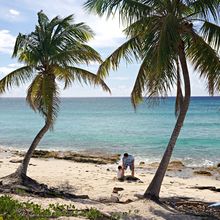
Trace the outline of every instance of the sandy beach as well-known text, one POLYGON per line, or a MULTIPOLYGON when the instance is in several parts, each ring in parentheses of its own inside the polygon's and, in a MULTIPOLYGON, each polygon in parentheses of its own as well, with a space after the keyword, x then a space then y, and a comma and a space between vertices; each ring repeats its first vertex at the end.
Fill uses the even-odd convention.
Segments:
MULTIPOLYGON (((107 164, 103 165, 88 163, 84 163, 48 158, 50 159, 44 159, 32 158, 30 164, 28 171, 28 175, 34 179, 42 183, 47 184, 51 187, 58 187, 72 193, 79 195, 81 194, 88 195, 90 199, 82 200, 75 200, 71 201, 58 198, 41 198, 37 197, 13 195, 13 197, 21 201, 32 201, 46 207, 49 203, 73 204, 78 208, 94 207, 103 212, 108 213, 116 212, 121 213, 126 212, 130 214, 124 219, 202 219, 199 217, 194 217, 176 212, 172 209, 168 210, 159 205, 158 205, 151 201, 142 200, 137 198, 135 194, 143 194, 146 188, 150 182, 153 175, 142 168, 150 165, 142 165, 136 164, 136 172, 135 176, 142 180, 138 182, 127 182, 129 181, 119 182, 116 178, 116 174, 117 164, 107 164), (118 192, 118 194, 112 193, 114 187, 119 187, 124 189, 118 192), (116 198, 123 203, 110 202, 116 198)), ((205 177, 196 175, 190 178, 185 178, 166 176, 163 183, 160 196, 161 198, 182 197, 187 197, 193 200, 197 200, 207 202, 219 202, 219 192, 213 192, 209 190, 199 190, 192 187, 198 186, 213 186, 220 189, 220 182, 213 177, 205 177)), ((12 160, 21 159, 21 157, 15 155, 5 154, 0 158, 0 177, 2 177, 13 172, 19 164, 10 162, 12 160)), ((126 175, 131 174, 127 170, 126 175)))

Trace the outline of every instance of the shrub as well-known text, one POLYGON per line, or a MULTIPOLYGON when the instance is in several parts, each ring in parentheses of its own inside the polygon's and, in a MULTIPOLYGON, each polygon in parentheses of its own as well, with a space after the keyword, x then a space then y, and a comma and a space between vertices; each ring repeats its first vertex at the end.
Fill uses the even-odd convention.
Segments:
POLYGON ((40 205, 30 202, 20 202, 14 199, 9 196, 5 195, 5 196, 0 197, 0 220, 31 220, 29 219, 41 220, 50 218, 54 218, 62 216, 70 217, 71 216, 78 217, 82 216, 92 220, 107 219, 115 220, 116 218, 112 216, 112 217, 105 216, 105 215, 96 209, 94 208, 87 209, 81 210, 76 209, 74 205, 49 204, 48 208, 44 209, 40 205))

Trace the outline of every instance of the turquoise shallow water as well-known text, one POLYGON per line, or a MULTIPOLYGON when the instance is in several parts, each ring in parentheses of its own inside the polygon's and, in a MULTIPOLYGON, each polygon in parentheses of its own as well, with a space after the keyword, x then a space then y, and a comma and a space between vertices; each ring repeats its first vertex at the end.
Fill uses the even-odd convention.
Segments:
MULTIPOLYGON (((54 131, 47 133, 39 148, 47 149, 74 150, 89 150, 108 151, 118 153, 122 153, 127 152, 133 154, 136 158, 147 162, 154 161, 158 161, 161 157, 168 141, 176 120, 174 113, 174 98, 169 98, 150 108, 146 102, 139 106, 135 113, 130 102, 130 98, 62 98, 60 110, 55 126, 54 131)), ((173 159, 180 159, 191 165, 210 165, 220 162, 220 97, 193 97, 191 100, 190 108, 178 141, 174 150, 173 159)), ((43 125, 43 120, 38 113, 34 113, 28 106, 23 98, 0 98, 0 146, 9 148, 27 149, 36 134, 43 125)))

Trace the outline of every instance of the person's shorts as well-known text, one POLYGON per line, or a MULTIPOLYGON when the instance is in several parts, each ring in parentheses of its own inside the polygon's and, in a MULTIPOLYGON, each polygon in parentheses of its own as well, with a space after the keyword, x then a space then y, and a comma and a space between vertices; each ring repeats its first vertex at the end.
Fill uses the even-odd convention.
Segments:
POLYGON ((126 170, 129 166, 130 170, 132 170, 134 169, 134 167, 133 163, 129 164, 125 164, 124 169, 126 170))

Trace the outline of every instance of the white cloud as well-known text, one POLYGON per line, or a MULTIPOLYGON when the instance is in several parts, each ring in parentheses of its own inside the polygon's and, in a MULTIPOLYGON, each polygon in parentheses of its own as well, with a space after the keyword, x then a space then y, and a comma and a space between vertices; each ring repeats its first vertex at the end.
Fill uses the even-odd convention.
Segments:
POLYGON ((13 71, 18 68, 22 67, 22 64, 18 63, 13 63, 11 64, 10 64, 6 66, 0 67, 0 76, 1 78, 13 71))
POLYGON ((190 77, 191 83, 191 90, 192 90, 191 92, 193 96, 204 96, 208 95, 207 87, 206 82, 206 80, 205 79, 200 77, 200 74, 196 71, 194 69, 192 65, 191 64, 187 65, 189 66, 190 77))
POLYGON ((105 16, 101 18, 97 15, 91 14, 83 8, 83 3, 86 1, 70 0, 49 0, 45 1, 43 0, 33 1, 25 0, 21 3, 26 5, 24 6, 33 12, 34 8, 35 13, 42 10, 51 18, 58 15, 62 16, 66 16, 71 14, 75 14, 75 22, 84 22, 92 28, 96 35, 94 39, 90 41, 89 45, 98 48, 115 47, 119 46, 120 42, 124 37, 122 31, 123 27, 119 27, 119 19, 117 15, 113 18, 106 19, 105 16))
MULTIPOLYGON (((2 23, 2 21, 6 22, 15 23, 20 22, 24 20, 25 20, 25 18, 21 13, 21 12, 15 9, 17 5, 18 4, 14 3, 13 8, 8 7, 7 4, 1 4, 0 11, 0 19, 2 23)), ((19 3, 19 4, 23 4, 21 3, 23 2, 19 3)))
POLYGON ((119 46, 122 39, 125 39, 125 35, 122 33, 122 29, 119 25, 119 21, 118 16, 117 16, 113 18, 109 18, 109 20, 104 19, 106 18, 102 18, 95 16, 91 16, 90 14, 90 20, 87 20, 87 24, 93 29, 96 34, 94 40, 93 39, 90 43, 91 46, 96 47, 102 48, 109 47, 115 47, 119 46))
POLYGON ((13 68, 7 67, 0 67, 0 76, 1 78, 5 76, 6 74, 11 72, 12 70, 13 72, 13 68))
POLYGON ((5 76, 7 74, 13 71, 13 69, 14 71, 16 67, 10 66, 12 65, 16 65, 14 64, 9 64, 8 66, 0 67, 0 76, 1 78, 5 76))
POLYGON ((9 13, 14 16, 19 16, 20 14, 20 12, 16 10, 12 9, 9 9, 9 13))
POLYGON ((17 37, 15 37, 12 35, 11 35, 9 30, 0 30, 0 52, 8 53, 11 54, 13 49, 16 38, 17 37))
POLYGON ((21 63, 11 63, 13 64, 9 64, 8 67, 15 68, 19 68, 23 66, 21 63))

